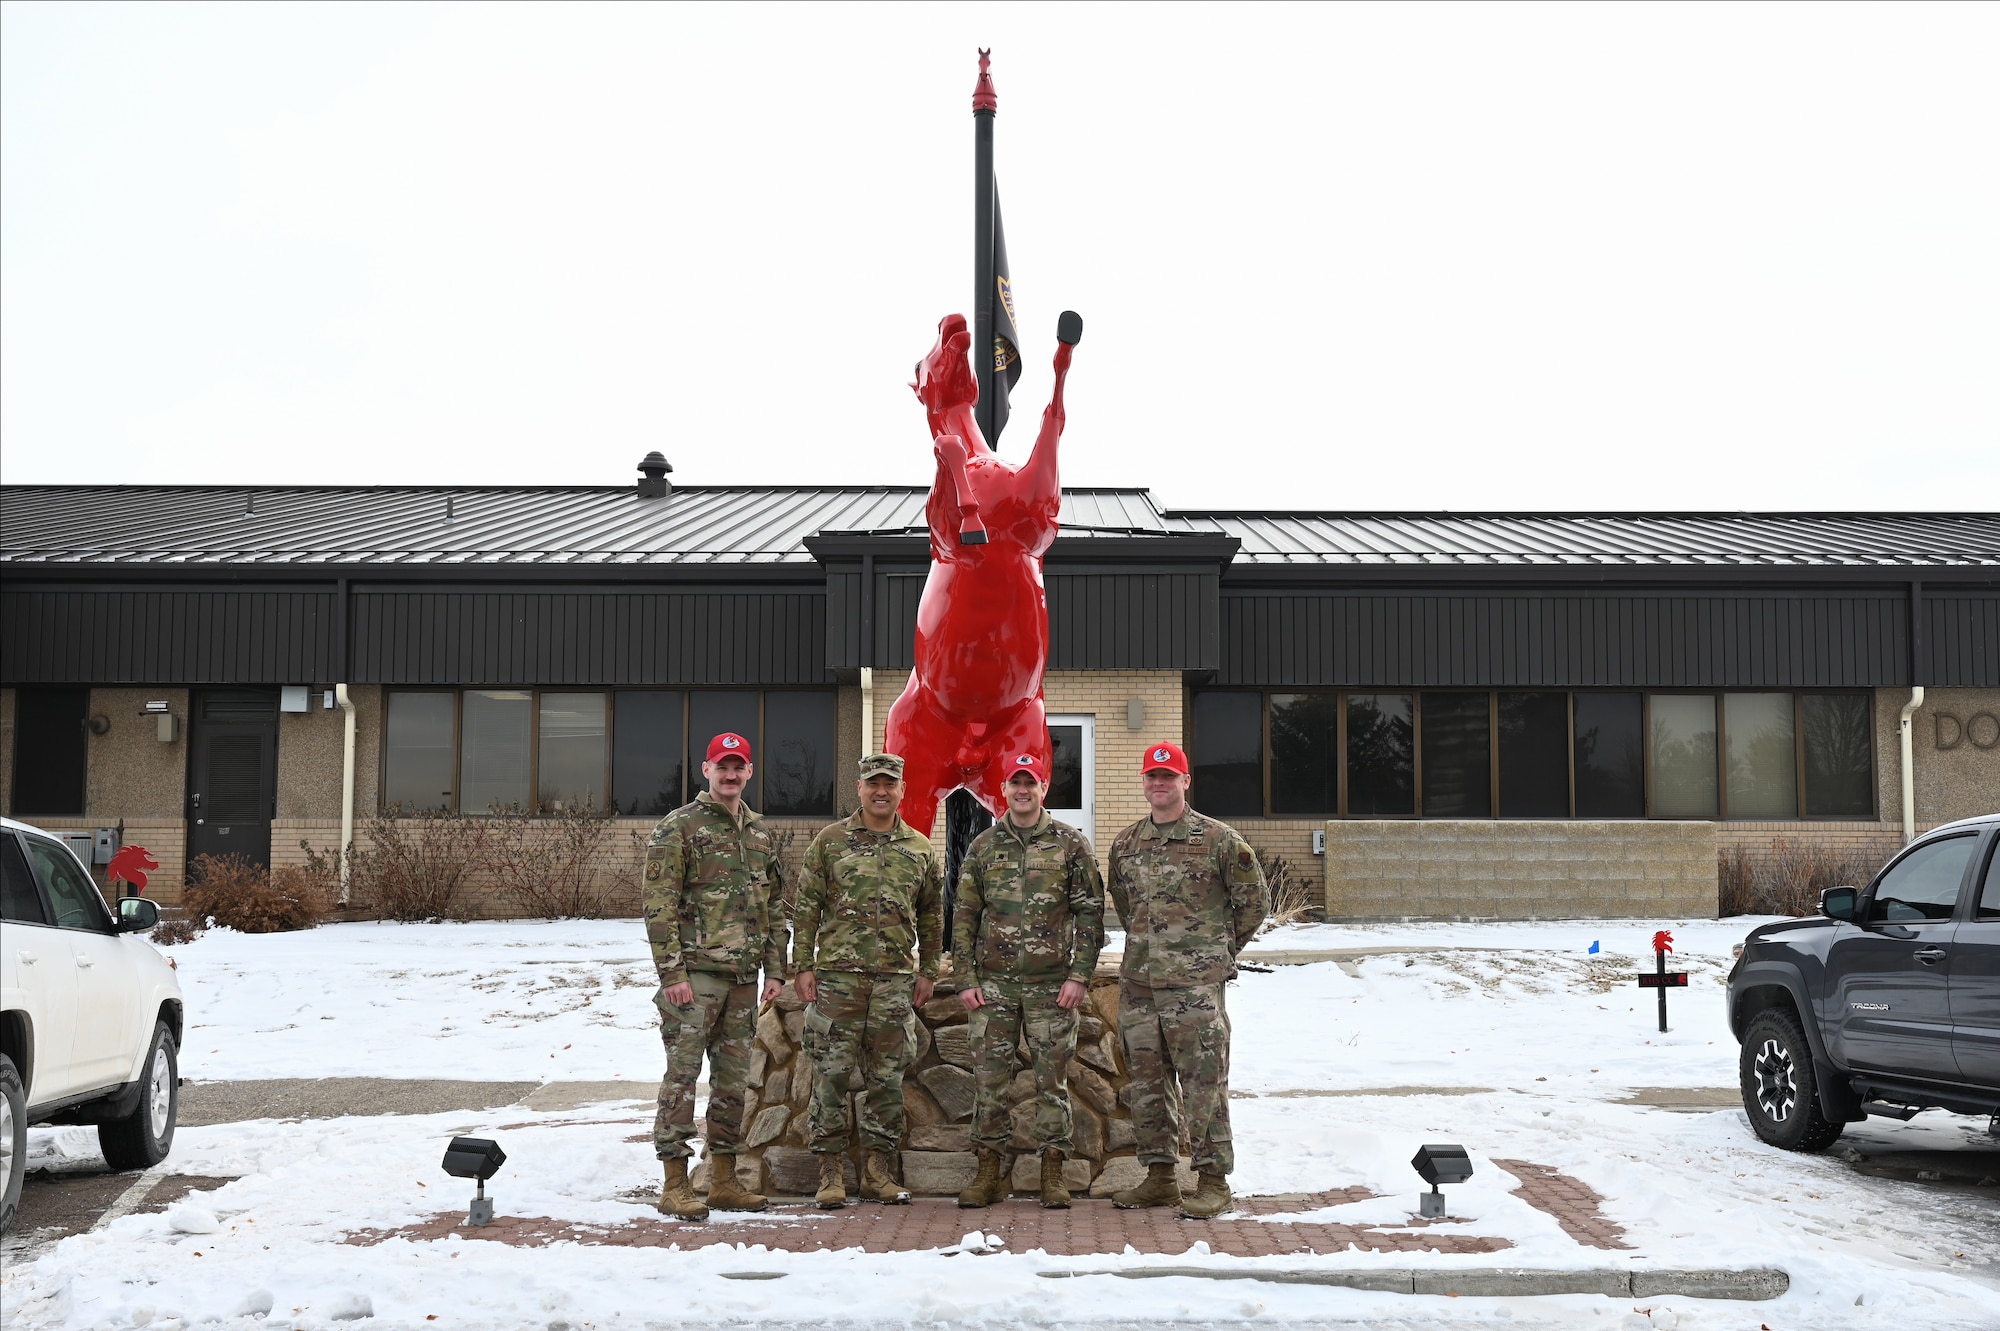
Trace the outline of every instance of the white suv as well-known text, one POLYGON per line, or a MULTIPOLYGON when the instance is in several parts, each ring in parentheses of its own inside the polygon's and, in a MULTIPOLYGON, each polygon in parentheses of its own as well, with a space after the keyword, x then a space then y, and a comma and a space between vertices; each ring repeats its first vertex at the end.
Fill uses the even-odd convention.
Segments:
POLYGON ((171 1149, 178 1108, 177 1050, 183 1028, 183 996, 173 967, 137 933, 158 923, 158 904, 142 898, 121 898, 114 916, 87 871, 63 843, 33 827, 0 817, 0 1233, 11 1225, 22 1189, 28 1123, 96 1124, 104 1157, 114 1170, 141 1169, 160 1162, 171 1149))

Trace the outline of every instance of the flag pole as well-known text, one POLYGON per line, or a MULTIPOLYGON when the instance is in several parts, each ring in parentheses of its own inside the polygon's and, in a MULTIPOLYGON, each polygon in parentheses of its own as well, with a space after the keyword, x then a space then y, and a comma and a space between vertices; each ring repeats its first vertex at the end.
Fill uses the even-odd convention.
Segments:
POLYGON ((974 214, 975 276, 974 323, 971 357, 978 394, 975 417, 989 449, 995 447, 994 411, 996 401, 994 339, 995 268, 993 131, 997 110, 997 97, 989 70, 990 49, 979 49, 979 74, 972 100, 975 123, 975 189, 974 214))

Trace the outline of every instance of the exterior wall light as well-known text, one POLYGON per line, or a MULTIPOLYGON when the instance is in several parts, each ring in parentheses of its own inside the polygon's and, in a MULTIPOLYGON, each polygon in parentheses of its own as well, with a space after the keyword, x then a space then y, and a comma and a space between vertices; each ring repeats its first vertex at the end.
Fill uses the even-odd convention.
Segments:
POLYGON ((1460 1184, 1471 1177, 1474 1168, 1463 1146, 1448 1144, 1428 1144, 1421 1147, 1411 1161, 1412 1166, 1424 1181, 1431 1184, 1431 1192, 1420 1195, 1420 1216, 1427 1218, 1442 1218, 1445 1214, 1445 1200, 1439 1189, 1440 1184, 1460 1184))
POLYGON ((493 1140, 459 1136, 452 1139, 443 1158, 442 1167, 447 1174, 460 1178, 472 1177, 478 1181, 476 1196, 470 1203, 467 1225, 481 1228, 493 1219, 493 1203, 484 1192, 484 1181, 494 1175, 507 1159, 505 1153, 493 1140))

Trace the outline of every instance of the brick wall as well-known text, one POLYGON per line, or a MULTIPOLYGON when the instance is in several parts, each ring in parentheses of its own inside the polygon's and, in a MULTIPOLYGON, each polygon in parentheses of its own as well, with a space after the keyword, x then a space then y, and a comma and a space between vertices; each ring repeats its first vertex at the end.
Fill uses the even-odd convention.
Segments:
POLYGON ((1669 821, 1336 820, 1325 823, 1327 914, 1332 918, 1548 919, 1553 918, 1714 918, 1717 908, 1715 823, 1669 821))
MULTIPOLYGON (((163 904, 170 905, 179 903, 186 872, 186 823, 176 818, 125 818, 123 822, 123 845, 141 845, 159 861, 160 869, 149 872, 144 895, 163 904)), ((118 818, 79 818, 35 817, 31 824, 51 833, 93 831, 98 827, 119 825, 118 818)), ((106 882, 105 866, 92 865, 92 874, 102 888, 106 882)))

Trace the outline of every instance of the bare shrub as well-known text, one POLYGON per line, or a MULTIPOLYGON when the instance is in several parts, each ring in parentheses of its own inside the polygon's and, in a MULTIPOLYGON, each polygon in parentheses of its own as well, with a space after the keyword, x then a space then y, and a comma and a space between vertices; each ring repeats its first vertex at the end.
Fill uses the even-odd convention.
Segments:
POLYGON ((182 898, 183 908, 193 919, 251 934, 300 930, 314 927, 328 919, 334 903, 333 885, 301 866, 282 866, 274 872, 239 855, 196 857, 189 866, 189 879, 182 898))
POLYGON ((1270 894, 1271 910, 1264 924, 1259 930, 1260 935, 1285 926, 1323 918, 1323 911, 1314 904, 1310 881, 1297 872, 1288 858, 1274 851, 1260 851, 1258 857, 1270 894))
POLYGON ((386 918, 402 922, 421 922, 470 918, 475 911, 466 889, 474 876, 485 869, 490 820, 435 810, 413 811, 398 808, 368 820, 364 827, 365 844, 354 854, 350 872, 350 893, 386 918))
POLYGON ((1817 842, 1782 837, 1774 838, 1769 851, 1754 856, 1740 848, 1718 854, 1719 910, 1721 915, 1756 914, 1803 916, 1816 912, 1821 892, 1831 887, 1864 885, 1898 845, 1894 838, 1872 838, 1866 841, 1817 842))
POLYGON ((595 919, 607 916, 618 897, 631 895, 636 883, 629 856, 615 856, 615 812, 572 801, 540 816, 517 807, 496 811, 490 826, 491 861, 499 886, 531 915, 551 919, 595 919))
POLYGON ((177 912, 171 916, 163 915, 161 922, 147 935, 154 944, 161 946, 172 946, 192 942, 204 933, 206 921, 181 912, 177 912))

